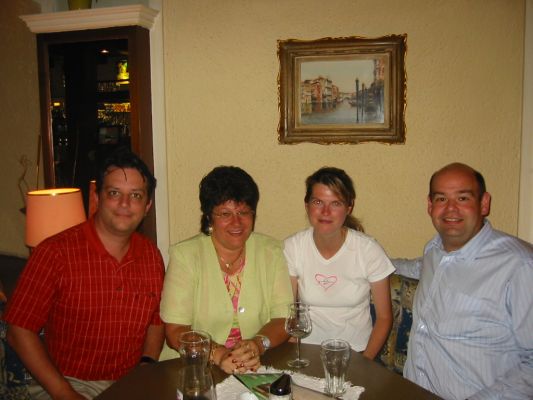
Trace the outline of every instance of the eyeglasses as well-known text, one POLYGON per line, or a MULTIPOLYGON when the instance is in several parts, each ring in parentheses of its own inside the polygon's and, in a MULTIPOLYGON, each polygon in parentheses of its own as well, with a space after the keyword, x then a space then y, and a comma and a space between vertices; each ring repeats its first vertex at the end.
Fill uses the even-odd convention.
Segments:
POLYGON ((231 220, 235 215, 238 219, 239 218, 245 219, 253 217, 255 213, 253 210, 240 210, 235 212, 227 211, 223 211, 219 213, 217 213, 213 212, 213 215, 221 220, 225 222, 231 220))
POLYGON ((308 203, 311 208, 318 209, 322 209, 326 207, 327 206, 330 210, 335 211, 341 210, 342 209, 346 206, 344 202, 337 200, 331 201, 331 202, 327 204, 323 201, 319 199, 313 198, 308 203))

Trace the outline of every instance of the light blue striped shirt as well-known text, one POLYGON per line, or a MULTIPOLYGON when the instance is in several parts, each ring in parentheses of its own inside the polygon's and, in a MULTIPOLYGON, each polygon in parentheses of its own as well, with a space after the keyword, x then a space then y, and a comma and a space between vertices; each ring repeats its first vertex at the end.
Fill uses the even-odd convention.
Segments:
POLYGON ((448 253, 442 249, 442 241, 438 235, 425 246, 423 263, 415 263, 415 268, 409 269, 409 263, 397 264, 397 273, 420 279, 414 301, 413 318, 407 360, 404 371, 405 377, 446 399, 533 399, 533 246, 516 238, 493 229, 486 220, 480 232, 459 250, 448 253))

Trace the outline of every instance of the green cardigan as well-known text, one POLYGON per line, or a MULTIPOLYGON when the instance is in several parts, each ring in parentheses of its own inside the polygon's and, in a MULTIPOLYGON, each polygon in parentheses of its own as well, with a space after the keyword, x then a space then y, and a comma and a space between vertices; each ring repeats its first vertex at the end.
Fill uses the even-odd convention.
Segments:
MULTIPOLYGON (((219 267, 216 253, 210 237, 200 234, 170 247, 170 262, 165 276, 160 313, 164 322, 192 326, 192 328, 208 332, 216 343, 224 344, 232 327, 233 315, 233 306, 223 279, 223 274, 219 267)), ((284 258, 280 242, 263 234, 252 233, 246 243, 246 262, 243 272, 243 280, 239 298, 238 317, 242 339, 252 339, 260 329, 273 318, 286 318, 288 311, 288 306, 293 300, 291 285, 286 262, 284 258)), ((177 352, 165 346, 161 355, 161 360, 177 357, 177 352)))

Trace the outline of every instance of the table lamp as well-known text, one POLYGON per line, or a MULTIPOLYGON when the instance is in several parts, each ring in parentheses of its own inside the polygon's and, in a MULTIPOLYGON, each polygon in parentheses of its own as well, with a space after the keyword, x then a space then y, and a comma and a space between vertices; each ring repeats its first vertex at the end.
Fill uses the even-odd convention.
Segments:
POLYGON ((81 192, 78 188, 58 188, 56 189, 50 189, 31 191, 27 193, 26 229, 25 244, 30 247, 35 247, 42 241, 47 238, 68 228, 78 224, 86 220, 81 192))

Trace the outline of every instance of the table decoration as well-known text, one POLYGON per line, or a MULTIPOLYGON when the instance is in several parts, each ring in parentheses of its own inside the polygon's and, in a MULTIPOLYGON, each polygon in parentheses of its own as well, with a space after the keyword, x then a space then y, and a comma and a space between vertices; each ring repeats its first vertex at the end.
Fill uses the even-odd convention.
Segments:
MULTIPOLYGON (((232 375, 227 378, 216 386, 217 400, 238 400, 242 398, 252 399, 255 395, 242 384, 236 377, 232 375), (245 398, 240 396, 244 394, 245 398)), ((316 377, 308 376, 304 374, 288 370, 280 370, 267 366, 261 366, 256 373, 260 374, 278 374, 285 373, 290 374, 295 385, 319 392, 324 393, 325 387, 325 379, 316 377)), ((345 381, 346 392, 342 395, 342 400, 355 400, 359 399, 360 394, 364 392, 364 387, 358 386, 353 386, 349 381, 345 381)), ((305 398, 298 395, 298 390, 293 390, 293 400, 312 400, 309 393, 306 393, 305 398)), ((258 400, 260 399, 256 396, 258 400)))

